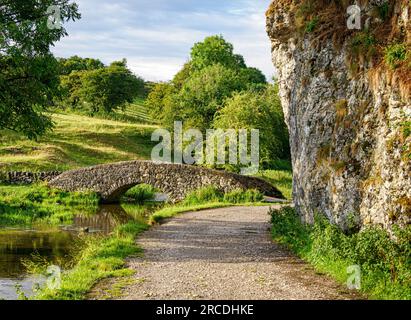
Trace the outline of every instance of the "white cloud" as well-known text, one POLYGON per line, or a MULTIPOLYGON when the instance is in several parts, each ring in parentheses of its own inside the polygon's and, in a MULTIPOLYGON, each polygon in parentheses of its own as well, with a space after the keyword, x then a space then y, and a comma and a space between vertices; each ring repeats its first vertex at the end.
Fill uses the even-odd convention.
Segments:
POLYGON ((261 69, 269 78, 274 72, 270 55, 270 43, 265 31, 265 11, 271 0, 228 0, 223 2, 215 0, 190 1, 186 0, 120 0, 115 3, 108 0, 77 0, 82 14, 82 20, 66 25, 70 36, 61 40, 53 50, 56 55, 66 57, 75 55, 99 58, 106 63, 123 58, 127 59, 130 67, 134 72, 148 80, 170 80, 188 58, 190 49, 195 42, 200 41, 206 36, 214 34, 221 34, 229 41, 233 43, 236 52, 244 56, 247 64, 261 69))

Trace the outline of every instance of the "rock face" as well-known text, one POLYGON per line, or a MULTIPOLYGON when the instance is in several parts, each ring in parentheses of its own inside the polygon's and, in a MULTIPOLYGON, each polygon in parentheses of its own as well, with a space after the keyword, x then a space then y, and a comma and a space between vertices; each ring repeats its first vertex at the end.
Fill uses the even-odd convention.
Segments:
POLYGON ((240 175, 232 173, 207 169, 200 167, 176 164, 161 164, 148 161, 129 161, 95 166, 65 172, 49 182, 49 186, 68 191, 76 191, 89 190, 97 192, 101 197, 103 202, 110 203, 117 202, 122 195, 129 189, 134 186, 143 183, 152 185, 168 195, 168 199, 174 202, 184 199, 186 194, 202 187, 213 186, 224 192, 228 192, 237 189, 257 189, 265 195, 283 199, 282 193, 262 179, 240 175))
MULTIPOLYGON (((306 222, 312 222, 315 211, 326 214, 329 219, 343 228, 348 228, 353 221, 359 227, 369 224, 379 224, 389 229, 393 223, 403 225, 411 222, 411 162, 409 158, 410 137, 401 135, 401 129, 406 121, 410 121, 411 111, 409 92, 404 95, 404 90, 384 72, 372 73, 372 68, 364 63, 362 71, 355 74, 349 69, 350 48, 347 40, 337 49, 331 40, 324 40, 319 46, 312 45, 311 34, 306 34, 300 37, 286 30, 292 29, 293 19, 290 7, 282 6, 275 0, 267 14, 267 30, 272 43, 272 54, 273 62, 278 71, 278 80, 281 100, 289 129, 294 176, 293 198, 298 212, 306 222)), ((397 7, 397 26, 406 30, 410 30, 409 7, 397 7)))

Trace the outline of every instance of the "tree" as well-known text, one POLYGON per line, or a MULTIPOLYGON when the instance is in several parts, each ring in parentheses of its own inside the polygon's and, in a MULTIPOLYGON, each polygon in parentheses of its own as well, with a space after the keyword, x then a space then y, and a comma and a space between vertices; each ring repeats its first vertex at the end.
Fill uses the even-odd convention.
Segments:
POLYGON ((278 87, 275 85, 267 85, 265 91, 259 92, 249 90, 234 94, 232 98, 226 100, 224 106, 217 114, 213 124, 214 128, 219 128, 226 129, 230 128, 235 129, 260 129, 260 157, 262 165, 267 165, 272 161, 278 159, 290 159, 289 151, 288 131, 285 122, 280 100, 278 94, 278 87))
POLYGON ((77 5, 69 0, 5 0, 0 3, 0 129, 8 129, 20 132, 30 138, 35 138, 52 127, 52 122, 44 113, 53 102, 54 97, 59 94, 58 63, 50 52, 51 45, 67 34, 65 28, 49 28, 47 9, 52 5, 60 7, 60 18, 64 21, 80 19, 77 5))
POLYGON ((194 70, 200 70, 206 67, 216 64, 220 64, 228 68, 232 68, 237 69, 242 68, 246 68, 244 58, 240 55, 233 53, 233 45, 225 40, 222 36, 215 35, 205 38, 203 42, 199 42, 195 44, 191 50, 191 64, 194 70))
POLYGON ((67 59, 63 58, 58 58, 60 69, 60 74, 63 75, 69 75, 71 72, 76 71, 81 71, 88 70, 88 71, 97 69, 105 67, 104 66, 104 65, 100 60, 91 58, 82 58, 77 56, 73 56, 67 59))
POLYGON ((80 103, 86 105, 92 113, 103 111, 104 112, 111 112, 116 109, 123 107, 127 103, 131 103, 136 96, 144 90, 144 81, 140 78, 136 77, 126 66, 126 60, 114 62, 108 67, 83 72, 81 76, 81 87, 78 92, 80 103))
POLYGON ((161 122, 163 121, 164 112, 167 107, 165 106, 169 104, 168 100, 171 96, 173 92, 174 88, 170 83, 161 82, 154 85, 151 90, 145 102, 147 108, 149 113, 153 119, 156 119, 161 122))
POLYGON ((215 114, 221 107, 225 99, 230 96, 236 91, 244 90, 246 86, 237 72, 220 64, 215 64, 193 73, 189 79, 184 83, 181 89, 170 98, 165 106, 164 113, 164 123, 171 128, 174 120, 183 120, 187 126, 204 130, 210 127, 215 114))

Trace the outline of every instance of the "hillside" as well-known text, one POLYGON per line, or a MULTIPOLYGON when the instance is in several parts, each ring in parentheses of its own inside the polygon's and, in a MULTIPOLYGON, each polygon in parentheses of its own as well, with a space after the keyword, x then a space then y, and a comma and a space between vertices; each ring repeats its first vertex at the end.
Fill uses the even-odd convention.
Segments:
POLYGON ((152 125, 118 121, 95 118, 79 115, 58 113, 51 116, 55 125, 54 131, 48 133, 37 141, 31 141, 20 135, 9 131, 1 131, 0 138, 0 171, 36 171, 65 170, 103 163, 139 159, 149 159, 153 144, 151 140, 151 132, 157 127, 152 125))

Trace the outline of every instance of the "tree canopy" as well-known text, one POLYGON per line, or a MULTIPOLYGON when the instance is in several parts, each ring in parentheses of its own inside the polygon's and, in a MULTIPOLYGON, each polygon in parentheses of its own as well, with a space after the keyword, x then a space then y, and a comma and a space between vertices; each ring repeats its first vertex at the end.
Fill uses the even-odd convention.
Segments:
POLYGON ((0 2, 0 129, 8 129, 23 133, 30 138, 35 138, 53 126, 52 122, 44 113, 59 93, 58 63, 50 52, 50 46, 68 33, 62 26, 57 28, 50 28, 48 21, 49 17, 48 10, 49 6, 58 6, 60 10, 60 17, 62 21, 75 20, 80 18, 77 5, 68 0, 45 0, 41 1, 33 0, 8 0, 0 2))
POLYGON ((136 76, 128 69, 126 60, 112 62, 109 66, 106 66, 98 60, 87 58, 72 57, 72 58, 59 60, 62 65, 63 74, 61 77, 61 85, 63 93, 63 99, 62 101, 64 106, 94 114, 98 112, 102 112, 109 113, 116 109, 123 107, 126 103, 130 103, 136 96, 143 93, 144 89, 144 80, 136 76), (67 70, 72 70, 68 75, 64 74, 67 70))

